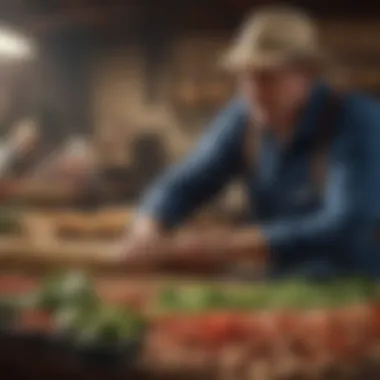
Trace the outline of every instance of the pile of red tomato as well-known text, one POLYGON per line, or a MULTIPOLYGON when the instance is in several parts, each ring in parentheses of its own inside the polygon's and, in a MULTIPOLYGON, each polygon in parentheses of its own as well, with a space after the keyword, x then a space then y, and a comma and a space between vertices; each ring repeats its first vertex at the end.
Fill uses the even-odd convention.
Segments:
POLYGON ((375 350, 380 343, 380 307, 376 305, 365 305, 361 306, 353 306, 342 309, 327 309, 304 311, 276 311, 244 313, 230 312, 215 312, 202 315, 181 315, 164 317, 156 321, 153 326, 167 339, 182 345, 214 349, 240 344, 249 344, 253 350, 274 350, 276 345, 285 345, 298 355, 307 356, 320 351, 328 352, 335 356, 342 356, 357 355, 375 350))

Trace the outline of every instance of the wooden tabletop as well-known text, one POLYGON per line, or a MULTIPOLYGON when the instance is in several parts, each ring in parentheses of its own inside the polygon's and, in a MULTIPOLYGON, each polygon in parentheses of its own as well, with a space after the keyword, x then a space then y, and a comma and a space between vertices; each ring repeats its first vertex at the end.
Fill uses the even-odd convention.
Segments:
MULTIPOLYGON (((238 380, 280 379, 269 374, 259 372, 261 361, 249 363, 247 368, 241 367, 237 370, 233 370, 219 362, 216 355, 212 353, 207 354, 203 352, 196 356, 194 350, 179 352, 166 347, 166 352, 160 351, 160 359, 150 361, 148 357, 144 359, 144 348, 141 353, 143 357, 137 358, 131 362, 112 367, 105 367, 97 363, 85 364, 76 353, 70 350, 47 346, 43 344, 33 344, 1 339, 0 344, 0 372, 8 374, 7 378, 18 379, 23 379, 36 377, 49 380, 54 379, 82 379, 101 380, 105 379, 120 380, 127 378, 133 380, 190 380, 194 379, 205 380, 238 380)), ((379 363, 360 363, 355 371, 347 373, 338 369, 333 369, 317 377, 308 374, 291 377, 281 377, 281 379, 292 379, 307 380, 311 379, 328 380, 348 379, 355 380, 378 380, 380 372, 379 363)))
POLYGON ((157 362, 157 366, 149 365, 146 361, 138 360, 113 367, 109 367, 100 365, 83 363, 75 353, 66 352, 62 352, 62 350, 42 347, 32 347, 24 344, 0 341, 0 370, 8 375, 11 379, 23 379, 37 377, 40 379, 60 379, 64 380, 71 379, 89 379, 93 380, 97 379, 102 380, 106 379, 119 380, 127 378, 133 380, 191 380, 195 378, 201 380, 214 380, 207 371, 197 368, 186 367, 178 368, 175 367, 169 368, 157 362))
MULTIPOLYGON (((127 365, 115 368, 106 368, 84 365, 78 360, 78 356, 72 352, 62 351, 42 345, 34 346, 17 342, 10 342, 0 339, 0 372, 11 374, 11 379, 24 379, 35 375, 43 379, 105 379, 123 379, 128 378, 134 380, 181 380, 190 379, 218 380, 227 379, 254 380, 259 379, 246 373, 242 376, 236 377, 222 365, 219 351, 205 352, 187 348, 175 348, 163 340, 154 339, 154 335, 150 333, 149 338, 145 340, 141 357, 135 360, 132 366, 127 365)), ((96 280, 96 288, 107 298, 116 294, 125 295, 133 288, 151 292, 158 289, 161 284, 167 283, 168 279, 158 278, 154 279, 142 278, 128 279, 105 278, 96 280)), ((360 362, 356 372, 349 377, 345 376, 329 375, 317 377, 321 380, 353 379, 378 380, 380 371, 379 363, 360 362)), ((37 279, 25 276, 8 277, 0 275, 0 291, 4 290, 7 280, 9 285, 24 282, 25 289, 30 289, 37 284, 37 279)), ((299 376, 296 378, 300 380, 311 378, 299 376)))

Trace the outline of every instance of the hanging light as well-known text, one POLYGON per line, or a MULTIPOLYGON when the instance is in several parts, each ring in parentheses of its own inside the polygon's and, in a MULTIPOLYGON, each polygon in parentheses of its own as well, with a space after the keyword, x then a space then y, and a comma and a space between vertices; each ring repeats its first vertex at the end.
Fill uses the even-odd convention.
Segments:
POLYGON ((35 53, 35 47, 30 39, 17 32, 6 27, 0 25, 0 59, 13 60, 19 60, 30 59, 34 57, 35 53))

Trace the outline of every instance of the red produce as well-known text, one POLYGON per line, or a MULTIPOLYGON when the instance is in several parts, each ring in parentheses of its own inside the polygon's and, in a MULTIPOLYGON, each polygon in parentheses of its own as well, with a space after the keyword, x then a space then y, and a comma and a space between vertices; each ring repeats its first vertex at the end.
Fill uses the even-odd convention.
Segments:
POLYGON ((273 353, 274 349, 274 345, 282 340, 282 335, 278 325, 278 321, 275 313, 271 312, 259 313, 248 316, 244 322, 247 333, 246 338, 250 348, 251 353, 254 358, 267 357, 273 353))
POLYGON ((25 276, 21 275, 0 275, 0 293, 2 294, 11 295, 9 294, 15 295, 22 294, 32 290, 36 287, 37 283, 33 280, 25 276))
POLYGON ((376 340, 380 342, 380 304, 374 304, 370 306, 370 329, 371 335, 373 340, 376 340))
POLYGON ((206 315, 203 320, 201 328, 203 332, 203 343, 209 346, 216 347, 225 344, 230 344, 239 341, 241 341, 244 336, 243 331, 243 327, 241 323, 241 319, 239 315, 232 313, 226 313, 220 312, 218 313, 214 313, 210 315, 206 315))
POLYGON ((52 317, 49 313, 40 310, 34 309, 26 310, 20 313, 20 315, 18 319, 17 328, 27 331, 42 333, 48 333, 53 331, 55 327, 54 321, 52 317))
POLYGON ((350 307, 340 310, 336 310, 331 312, 333 324, 333 328, 331 332, 329 342, 331 350, 338 359, 347 360, 357 360, 366 355, 366 354, 370 349, 373 339, 371 336, 371 307, 364 305, 359 305, 350 307))
POLYGON ((331 322, 331 314, 326 310, 321 309, 303 313, 298 317, 298 327, 295 333, 292 343, 292 350, 298 355, 305 358, 314 358, 321 353, 325 353, 328 346, 328 340, 332 325, 331 322))
POLYGON ((170 319, 165 321, 166 322, 161 322, 161 326, 165 331, 168 337, 172 340, 176 342, 181 343, 192 346, 193 345, 199 345, 202 341, 204 330, 203 332, 202 325, 203 320, 201 316, 191 315, 181 315, 170 319))
POLYGON ((289 311, 281 311, 276 314, 276 319, 277 329, 281 332, 282 338, 288 340, 293 339, 298 330, 301 318, 302 317, 300 313, 296 311, 292 311, 288 310, 289 311))

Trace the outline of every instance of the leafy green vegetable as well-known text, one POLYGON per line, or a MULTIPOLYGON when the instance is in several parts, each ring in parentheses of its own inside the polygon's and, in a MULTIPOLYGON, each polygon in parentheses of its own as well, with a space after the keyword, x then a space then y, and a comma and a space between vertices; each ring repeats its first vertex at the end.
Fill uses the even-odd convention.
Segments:
POLYGON ((325 291, 329 293, 331 299, 330 306, 334 306, 337 307, 351 304, 367 302, 374 299, 376 296, 376 285, 372 281, 364 279, 358 278, 348 278, 343 280, 335 280, 325 285, 325 291))
POLYGON ((179 291, 173 287, 167 287, 159 294, 158 298, 157 303, 158 308, 163 311, 168 310, 172 311, 180 308, 181 304, 181 296, 179 291))
POLYGON ((206 285, 202 286, 190 286, 186 288, 178 289, 172 287, 165 290, 159 298, 159 308, 169 311, 199 312, 218 309, 254 310, 261 309, 284 309, 288 308, 299 309, 305 309, 329 307, 339 307, 344 305, 361 303, 380 298, 380 287, 373 281, 361 278, 344 278, 321 282, 310 281, 306 278, 295 277, 276 281, 245 286, 224 291, 215 286, 206 285))
POLYGON ((191 286, 181 290, 170 287, 166 288, 160 295, 158 301, 158 309, 165 311, 183 311, 190 312, 195 311, 224 308, 228 306, 228 300, 226 295, 221 290, 214 286, 191 286))
POLYGON ((258 285, 245 286, 240 289, 232 291, 228 293, 228 306, 230 309, 245 310, 253 310, 266 308, 270 299, 270 295, 271 287, 267 285, 261 284, 256 284, 258 285))
POLYGON ((21 232, 22 228, 20 221, 19 213, 15 213, 12 209, 6 208, 0 208, 0 234, 17 233, 21 232))
POLYGON ((37 305, 45 309, 53 311, 67 305, 81 305, 81 307, 90 307, 97 302, 97 298, 90 280, 86 275, 80 272, 72 272, 65 275, 60 275, 48 278, 44 282, 40 291, 35 296, 35 301, 37 305))
POLYGON ((3 325, 7 325, 12 322, 17 315, 18 311, 18 304, 17 300, 8 298, 2 298, 4 299, 0 299, 0 325, 5 326, 3 325))
POLYGON ((190 312, 205 311, 212 309, 222 309, 228 307, 228 297, 223 292, 223 291, 214 286, 198 286, 196 287, 190 287, 181 291, 180 294, 180 308, 184 311, 190 312))
POLYGON ((106 343, 116 343, 137 338, 143 331, 145 324, 142 318, 138 316, 134 313, 128 310, 112 307, 100 307, 94 314, 86 316, 77 326, 76 336, 79 344, 106 343))
POLYGON ((92 313, 88 310, 84 310, 78 306, 71 306, 59 309, 55 312, 54 317, 59 330, 69 332, 78 331, 86 325, 87 321, 92 313))

